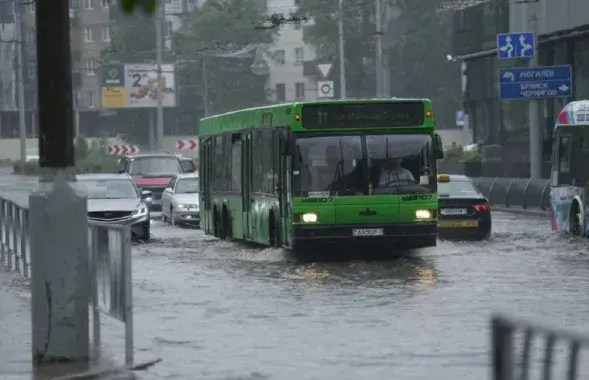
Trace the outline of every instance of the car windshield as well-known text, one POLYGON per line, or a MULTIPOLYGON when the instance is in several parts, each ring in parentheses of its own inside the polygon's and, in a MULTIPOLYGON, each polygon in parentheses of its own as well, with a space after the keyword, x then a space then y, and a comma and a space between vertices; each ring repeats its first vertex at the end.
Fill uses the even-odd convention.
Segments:
POLYGON ((182 167, 179 160, 175 157, 168 157, 164 156, 162 157, 146 157, 136 158, 131 161, 130 174, 135 175, 144 175, 148 174, 157 175, 168 175, 182 173, 182 167))
POLYGON ((436 183, 430 166, 433 162, 432 140, 429 134, 407 134, 387 135, 370 135, 321 136, 309 137, 299 137, 296 144, 298 160, 295 160, 295 167, 293 179, 293 191, 298 196, 327 196, 404 194, 435 193, 436 183))
POLYGON ((175 193, 198 193, 199 191, 199 185, 198 178, 185 178, 183 179, 179 179, 177 184, 176 186, 175 193))
POLYGON ((194 172, 196 169, 194 162, 192 160, 182 159, 181 162, 182 167, 185 172, 194 172))
POLYGON ((449 182, 438 182, 438 192, 440 196, 472 196, 480 194, 476 189, 471 181, 451 181, 449 182))
POLYGON ((89 199, 111 199, 134 198, 139 197, 137 190, 132 180, 128 179, 114 179, 104 180, 85 179, 75 182, 81 192, 82 191, 89 199))

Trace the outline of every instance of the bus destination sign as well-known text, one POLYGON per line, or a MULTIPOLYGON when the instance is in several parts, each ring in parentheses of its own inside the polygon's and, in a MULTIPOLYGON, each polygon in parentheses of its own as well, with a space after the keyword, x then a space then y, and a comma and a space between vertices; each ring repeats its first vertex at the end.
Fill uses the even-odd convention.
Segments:
POLYGON ((424 103, 419 101, 395 101, 397 102, 377 103, 343 103, 315 104, 303 105, 302 110, 302 123, 304 128, 339 128, 384 127, 419 126, 423 124, 425 119, 425 110, 424 103))

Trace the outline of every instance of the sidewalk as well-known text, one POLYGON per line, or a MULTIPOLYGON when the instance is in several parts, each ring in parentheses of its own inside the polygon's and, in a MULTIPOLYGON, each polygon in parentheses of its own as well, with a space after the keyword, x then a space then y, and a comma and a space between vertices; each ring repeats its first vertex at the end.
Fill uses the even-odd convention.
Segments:
MULTIPOLYGON (((134 379, 134 375, 120 364, 110 360, 109 355, 103 352, 100 359, 89 363, 77 364, 59 364, 44 367, 42 372, 34 373, 32 365, 31 340, 31 318, 30 291, 28 281, 23 280, 20 274, 8 271, 4 264, 0 262, 0 380, 46 380, 91 379, 134 379)), ((105 351, 105 341, 108 337, 103 337, 103 351, 105 351)))

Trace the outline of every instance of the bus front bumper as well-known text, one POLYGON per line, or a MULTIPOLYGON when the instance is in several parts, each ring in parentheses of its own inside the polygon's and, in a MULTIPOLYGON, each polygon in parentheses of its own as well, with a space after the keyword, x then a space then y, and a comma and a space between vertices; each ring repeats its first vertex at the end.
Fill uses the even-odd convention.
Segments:
POLYGON ((397 224, 359 225, 296 225, 293 229, 293 242, 295 246, 305 245, 314 243, 321 244, 368 244, 387 245, 391 244, 399 247, 416 248, 431 246, 435 246, 435 242, 437 237, 437 222, 418 222, 420 223, 397 224))

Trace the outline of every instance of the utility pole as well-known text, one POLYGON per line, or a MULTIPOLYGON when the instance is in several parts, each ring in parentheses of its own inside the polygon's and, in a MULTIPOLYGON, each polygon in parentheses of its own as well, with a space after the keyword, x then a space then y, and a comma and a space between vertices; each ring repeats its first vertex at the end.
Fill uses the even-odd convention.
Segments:
POLYGON ((89 279, 87 199, 79 195, 67 182, 76 181, 70 170, 75 165, 72 78, 69 2, 61 0, 36 0, 36 37, 39 133, 39 165, 47 170, 39 180, 39 185, 29 197, 29 215, 31 266, 32 357, 34 365, 63 361, 84 361, 89 359, 89 279))
POLYGON ((207 59, 206 55, 203 55, 202 62, 202 66, 203 98, 203 106, 204 116, 208 118, 209 114, 208 83, 207 60, 207 59))
MULTIPOLYGON (((390 89, 390 76, 389 59, 388 48, 386 52, 381 50, 382 60, 381 71, 382 69, 382 96, 385 98, 391 98, 390 89)), ((381 28, 380 32, 381 40, 381 46, 383 45, 382 38, 385 34, 389 21, 390 16, 389 13, 389 7, 385 6, 383 10, 381 6, 384 22, 381 22, 381 28)))
POLYGON ((163 108, 163 83, 162 79, 163 51, 164 46, 163 35, 163 29, 165 18, 165 1, 158 1, 155 20, 156 24, 155 26, 156 50, 157 89, 157 107, 156 112, 155 145, 156 150, 163 150, 164 111, 163 108))
POLYGON ((376 28, 375 37, 376 35, 376 77, 376 97, 380 99, 383 95, 382 87, 383 81, 383 55, 382 32, 382 4, 381 0, 375 0, 376 2, 375 10, 376 28))
POLYGON ((23 9, 24 5, 22 1, 15 0, 14 5, 15 25, 17 33, 16 36, 15 47, 17 59, 17 81, 19 128, 20 150, 21 169, 23 173, 26 160, 26 109, 24 89, 24 72, 23 67, 24 63, 23 56, 23 47, 25 43, 25 36, 23 31, 24 15, 23 9))
MULTIPOLYGON (((529 100, 529 146, 530 168, 530 178, 542 178, 542 142, 539 109, 539 100, 529 100)), ((529 62, 529 67, 537 67, 539 63, 538 58, 537 27, 538 22, 537 15, 537 4, 539 3, 529 0, 525 4, 527 21, 529 25, 529 29, 534 35, 535 46, 534 51, 535 53, 529 62)))
POLYGON ((339 54, 339 60, 340 76, 339 80, 340 84, 340 99, 346 99, 346 81, 345 62, 344 39, 344 27, 343 23, 344 18, 343 5, 344 0, 339 0, 338 5, 338 32, 339 54))

